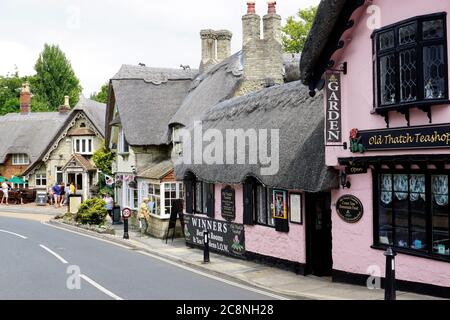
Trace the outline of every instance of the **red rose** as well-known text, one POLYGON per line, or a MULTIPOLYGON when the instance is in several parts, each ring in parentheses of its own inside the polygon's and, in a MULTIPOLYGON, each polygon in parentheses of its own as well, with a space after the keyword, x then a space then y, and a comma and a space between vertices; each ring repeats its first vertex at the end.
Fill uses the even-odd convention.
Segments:
POLYGON ((353 139, 357 139, 358 137, 358 129, 352 129, 350 134, 350 138, 353 139))

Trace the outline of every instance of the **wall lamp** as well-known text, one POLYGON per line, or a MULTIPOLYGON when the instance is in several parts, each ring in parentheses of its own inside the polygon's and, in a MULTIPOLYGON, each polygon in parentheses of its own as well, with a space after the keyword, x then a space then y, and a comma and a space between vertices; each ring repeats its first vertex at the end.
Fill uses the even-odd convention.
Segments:
POLYGON ((349 182, 347 179, 347 174, 343 171, 341 171, 339 175, 340 183, 343 189, 348 188, 348 190, 351 186, 350 180, 349 182))

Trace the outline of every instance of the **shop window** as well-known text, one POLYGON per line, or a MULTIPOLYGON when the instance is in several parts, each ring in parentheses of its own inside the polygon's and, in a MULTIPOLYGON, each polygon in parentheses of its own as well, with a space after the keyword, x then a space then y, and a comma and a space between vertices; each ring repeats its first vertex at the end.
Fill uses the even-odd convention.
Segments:
POLYGON ((200 181, 196 180, 196 181, 187 182, 192 184, 192 189, 193 197, 186 198, 186 201, 193 201, 193 209, 194 213, 198 214, 202 214, 206 215, 211 218, 214 218, 214 184, 207 183, 200 181))
POLYGON ((150 213, 154 215, 159 216, 161 215, 161 185, 159 184, 149 184, 148 187, 148 194, 149 202, 148 206, 149 206, 150 213))
POLYGON ((378 198, 376 207, 378 213, 375 223, 377 227, 375 240, 378 245, 391 246, 404 250, 429 255, 436 255, 450 258, 449 245, 450 234, 449 229, 448 178, 448 174, 412 173, 386 173, 378 174, 378 198))
POLYGON ((447 50, 446 33, 446 14, 435 14, 415 18, 379 30, 374 33, 374 68, 376 76, 375 88, 376 102, 375 108, 379 111, 402 108, 406 106, 427 106, 435 104, 440 104, 448 100, 447 50))

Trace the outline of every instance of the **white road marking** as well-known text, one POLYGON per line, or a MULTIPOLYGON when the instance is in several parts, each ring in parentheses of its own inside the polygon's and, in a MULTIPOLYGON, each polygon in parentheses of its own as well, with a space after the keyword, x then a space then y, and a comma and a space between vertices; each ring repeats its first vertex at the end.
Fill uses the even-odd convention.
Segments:
POLYGON ((9 234, 14 235, 23 239, 27 239, 27 237, 16 233, 5 230, 0 230, 0 232, 9 234))
POLYGON ((80 277, 96 288, 100 291, 107 295, 115 300, 122 300, 124 299, 116 295, 99 284, 87 276, 83 274, 81 274, 80 277))
MULTIPOLYGON (((286 297, 261 290, 248 286, 230 281, 226 280, 220 278, 198 270, 191 268, 187 266, 181 265, 168 259, 139 250, 134 250, 137 252, 170 264, 183 269, 227 284, 260 294, 276 299, 281 300, 291 300, 286 297)), ((129 250, 133 250, 133 248, 105 239, 100 238, 82 233, 72 230, 61 227, 56 226, 42 221, 43 224, 53 228, 59 229, 64 231, 73 233, 81 236, 86 237, 100 241, 123 248, 129 250)))
POLYGON ((41 244, 40 245, 41 249, 42 248, 54 256, 64 264, 68 264, 68 262, 63 258, 59 255, 45 246, 41 244))

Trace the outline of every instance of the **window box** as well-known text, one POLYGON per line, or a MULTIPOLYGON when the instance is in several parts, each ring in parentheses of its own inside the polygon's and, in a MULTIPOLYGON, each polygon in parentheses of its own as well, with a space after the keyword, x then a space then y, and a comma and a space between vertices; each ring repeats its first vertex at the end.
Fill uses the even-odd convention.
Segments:
POLYGON ((417 17, 400 22, 375 31, 373 35, 374 67, 374 111, 383 115, 388 111, 395 110, 405 113, 412 107, 417 107, 428 112, 431 105, 449 104, 448 87, 448 67, 446 21, 446 13, 435 14, 417 17))

